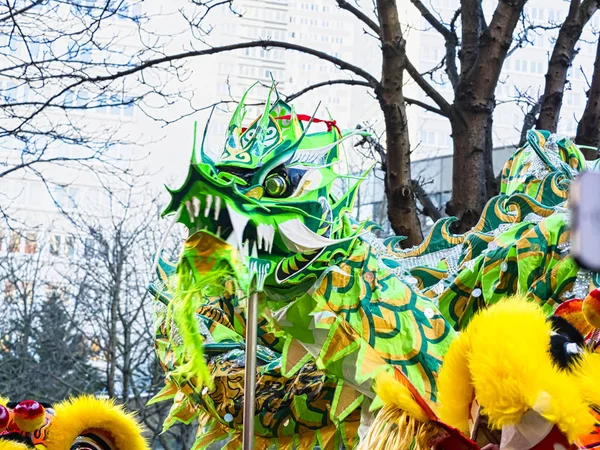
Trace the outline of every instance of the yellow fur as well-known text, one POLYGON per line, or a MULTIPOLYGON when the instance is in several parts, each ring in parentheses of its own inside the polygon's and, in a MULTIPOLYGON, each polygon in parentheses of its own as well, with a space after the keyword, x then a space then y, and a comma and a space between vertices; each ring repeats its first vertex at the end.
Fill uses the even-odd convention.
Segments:
POLYGON ((6 406, 9 401, 9 399, 4 397, 0 396, 0 405, 5 406, 6 406))
POLYGON ((479 402, 484 408, 492 424, 500 428, 504 425, 518 423, 523 414, 534 406, 547 373, 552 370, 552 363, 548 353, 551 328, 544 315, 536 305, 518 297, 504 301, 485 310, 474 318, 465 331, 470 341, 469 367, 474 388, 479 402))
POLYGON ((600 405, 600 386, 598 382, 598 378, 600 375, 600 353, 589 353, 585 352, 580 363, 574 370, 574 374, 577 378, 577 383, 581 391, 584 398, 589 404, 600 405))
POLYGON ((399 381, 395 379, 393 375, 386 372, 377 377, 375 391, 385 405, 395 406, 400 409, 406 412, 413 417, 422 422, 426 422, 428 418, 426 414, 414 399, 408 388, 399 381))
POLYGON ((438 391, 439 407, 437 412, 441 420, 449 424, 451 424, 465 434, 469 432, 468 422, 469 410, 474 391, 468 364, 468 352, 470 343, 466 334, 461 333, 453 342, 444 358, 443 365, 438 378, 438 391))
POLYGON ((29 448, 25 444, 6 441, 4 440, 0 440, 0 450, 29 450, 29 448))
POLYGON ((514 297, 500 302, 476 315, 457 340, 451 344, 439 376, 440 418, 451 425, 464 431, 469 415, 468 405, 472 399, 473 389, 492 426, 498 428, 519 422, 526 411, 534 409, 548 420, 558 425, 572 443, 578 436, 588 433, 593 428, 594 420, 590 412, 588 399, 598 394, 600 388, 593 386, 591 372, 598 369, 591 363, 581 366, 581 378, 590 381, 584 388, 573 373, 559 370, 553 363, 549 351, 551 327, 540 308, 523 298, 514 297), (470 377, 471 387, 466 386, 470 377))
POLYGON ((149 448, 145 440, 141 435, 141 428, 133 417, 111 401, 97 399, 91 396, 85 396, 63 402, 55 407, 56 417, 53 419, 47 443, 48 450, 68 450, 78 435, 90 429, 100 430, 107 434, 114 442, 115 450, 148 450, 149 448))

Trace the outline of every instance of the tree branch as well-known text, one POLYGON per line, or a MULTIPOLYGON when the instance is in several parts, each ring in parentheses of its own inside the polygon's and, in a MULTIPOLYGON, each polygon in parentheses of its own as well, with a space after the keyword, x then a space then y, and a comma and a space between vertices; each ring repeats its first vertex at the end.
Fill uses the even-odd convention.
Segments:
POLYGON ((450 36, 446 40, 445 44, 446 50, 446 73, 454 89, 458 86, 459 80, 458 68, 456 64, 458 41, 458 37, 456 33, 456 23, 461 13, 461 8, 458 8, 455 12, 450 24, 450 36))
POLYGON ((540 96, 536 102, 530 103, 526 113, 525 114, 523 125, 521 129, 519 142, 518 147, 522 147, 526 143, 527 139, 527 132, 532 129, 535 125, 538 113, 539 114, 542 102, 543 96, 540 96))
POLYGON ((327 61, 337 66, 342 70, 346 70, 354 73, 367 81, 372 88, 377 88, 379 84, 378 80, 372 75, 365 70, 336 57, 330 55, 325 52, 308 47, 287 42, 261 39, 261 40, 245 42, 180 53, 149 60, 129 69, 118 72, 114 74, 95 77, 83 81, 99 82, 112 80, 140 72, 154 66, 171 62, 188 59, 194 57, 211 55, 240 49, 257 47, 266 48, 281 48, 287 50, 292 50, 308 54, 327 61))
POLYGON ((425 20, 437 31, 446 39, 452 38, 452 32, 442 24, 420 0, 410 0, 411 2, 417 9, 425 20))
POLYGON ((411 77, 419 86, 438 106, 443 114, 447 117, 453 116, 453 108, 439 92, 428 83, 414 66, 407 57, 406 64, 406 69, 411 77))
MULTIPOLYGON (((477 40, 477 49, 473 50, 477 57, 473 61, 465 55, 464 31, 461 51, 463 59, 461 82, 465 90, 459 100, 464 101, 469 97, 479 99, 481 108, 491 108, 494 92, 497 85, 501 70, 512 41, 514 32, 526 0, 518 0, 516 1, 499 1, 495 11, 488 27, 483 30, 477 40), (467 69, 465 63, 470 64, 467 69)), ((473 22, 472 26, 479 26, 481 19, 473 16, 469 19, 473 22)), ((463 3, 463 29, 465 26, 465 7, 463 3)), ((475 38, 470 33, 469 38, 475 38)), ((480 7, 478 0, 476 4, 480 7)))
MULTIPOLYGON (((578 125, 575 140, 576 144, 599 148, 600 142, 600 131, 598 125, 600 118, 600 39, 596 51, 596 56, 590 89, 586 92, 587 100, 585 108, 578 125)), ((598 152, 590 149, 581 149, 587 159, 594 159, 598 157, 598 152)))
POLYGON ((423 215, 430 217, 433 221, 437 221, 443 217, 440 211, 434 204, 430 197, 425 190, 421 184, 416 180, 412 180, 412 188, 415 195, 421 204, 423 208, 423 215))
POLYGON ((405 97, 405 102, 410 105, 418 106, 428 111, 439 115, 444 117, 448 117, 448 116, 445 112, 440 109, 419 100, 410 98, 409 97, 405 97))
MULTIPOLYGON (((348 79, 341 79, 337 80, 329 80, 313 84, 303 89, 285 97, 286 101, 292 101, 308 92, 321 87, 342 84, 347 85, 367 87, 371 87, 369 83, 365 81, 348 79)), ((445 113, 440 109, 419 100, 406 97, 404 99, 407 104, 418 106, 428 111, 447 117, 445 113)))
POLYGON ((349 11, 370 28, 379 36, 380 34, 380 27, 370 18, 356 7, 352 5, 346 0, 336 0, 337 4, 338 4, 339 8, 349 11))
POLYGON ((303 95, 308 92, 321 87, 340 84, 356 86, 371 87, 369 83, 365 81, 348 79, 339 79, 335 80, 329 80, 313 84, 308 86, 301 90, 289 95, 285 97, 286 101, 291 101, 303 95))
POLYGON ((444 37, 446 53, 445 62, 445 71, 454 89, 458 86, 459 79, 458 70, 456 64, 457 48, 459 43, 455 28, 455 24, 461 12, 461 7, 456 10, 450 23, 450 28, 448 28, 437 18, 433 14, 424 4, 421 0, 411 0, 411 2, 417 9, 425 20, 437 31, 444 37))
POLYGON ((12 20, 14 17, 18 16, 39 5, 45 1, 43 0, 34 0, 31 4, 24 7, 18 10, 14 10, 7 1, 7 5, 10 11, 9 13, 4 15, 5 16, 0 16, 0 23, 8 20, 12 20))
POLYGON ((266 40, 244 42, 200 50, 189 51, 147 60, 133 67, 106 75, 87 77, 73 74, 72 77, 79 80, 64 87, 45 101, 41 107, 23 119, 13 132, 18 131, 57 99, 76 88, 87 83, 99 83, 111 81, 129 76, 159 65, 201 56, 212 55, 240 49, 258 47, 265 48, 279 48, 301 52, 328 61, 343 70, 349 71, 366 80, 373 89, 378 89, 379 83, 375 77, 363 69, 324 52, 308 47, 287 42, 266 40))
POLYGON ((482 31, 481 14, 480 12, 481 8, 480 0, 462 0, 462 20, 461 65, 461 70, 462 74, 467 74, 476 63, 482 49, 480 47, 480 40, 482 31))
POLYGON ((571 0, 571 4, 566 18, 560 29, 549 61, 543 99, 537 125, 541 129, 556 132, 561 111, 565 86, 567 82, 568 71, 577 53, 575 47, 581 36, 584 26, 598 9, 598 0, 584 0, 581 4, 579 0, 571 0))

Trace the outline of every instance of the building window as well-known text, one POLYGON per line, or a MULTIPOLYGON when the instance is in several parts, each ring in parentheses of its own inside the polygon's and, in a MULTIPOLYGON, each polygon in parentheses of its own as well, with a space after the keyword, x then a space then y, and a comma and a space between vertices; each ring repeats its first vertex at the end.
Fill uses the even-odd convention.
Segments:
POLYGON ((434 132, 430 132, 423 130, 421 130, 420 135, 420 139, 423 144, 428 145, 435 145, 436 141, 436 137, 434 132))
POLYGON ((520 60, 516 60, 515 63, 515 71, 520 72, 521 70, 521 62, 520 60))
POLYGON ((37 234, 34 232, 27 232, 25 239, 24 252, 24 253, 28 254, 32 254, 36 253, 37 249, 37 234))
POLYGON ((51 255, 55 256, 59 256, 62 240, 62 236, 58 235, 51 235, 50 238, 50 246, 49 250, 51 255))
POLYGON ((12 231, 10 235, 10 237, 8 245, 8 251, 13 253, 17 253, 20 252, 21 240, 21 236, 18 232, 12 231))
POLYGON ((16 295, 16 288, 15 284, 9 281, 6 281, 4 285, 3 295, 7 303, 10 302, 14 302, 16 295))
POLYGON ((91 238, 86 238, 84 244, 84 258, 89 259, 93 257, 95 252, 95 241, 91 238))
POLYGON ((74 257, 75 255, 75 238, 72 236, 71 236, 64 238, 65 246, 64 253, 65 251, 65 256, 70 257, 74 257))
POLYGON ((567 96, 567 104, 571 106, 575 106, 577 104, 575 100, 575 94, 569 93, 567 96))

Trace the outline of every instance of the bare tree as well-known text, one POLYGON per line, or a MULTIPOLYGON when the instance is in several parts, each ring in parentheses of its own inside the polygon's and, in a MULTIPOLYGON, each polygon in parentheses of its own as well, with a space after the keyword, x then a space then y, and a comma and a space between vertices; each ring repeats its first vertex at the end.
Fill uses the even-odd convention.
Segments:
MULTIPOLYGON (((214 9, 229 7, 234 15, 240 16, 233 0, 191 0, 181 11, 188 30, 176 30, 189 44, 171 47, 172 39, 153 32, 150 25, 161 18, 148 15, 131 15, 123 1, 77 2, 23 0, 18 6, 5 6, 0 32, 9 39, 21 39, 26 56, 16 60, 5 51, 6 68, 0 71, 0 78, 24 86, 44 86, 35 90, 35 101, 8 101, 1 109, 7 117, 5 134, 28 145, 36 136, 77 144, 97 149, 94 139, 71 121, 77 111, 136 104, 145 114, 167 123, 178 118, 159 118, 155 109, 179 101, 190 102, 189 114, 201 109, 182 90, 170 87, 166 80, 182 80, 188 75, 184 62, 189 59, 249 48, 282 49, 311 55, 338 67, 340 75, 290 94, 288 99, 322 86, 344 84, 370 89, 378 101, 385 121, 387 158, 385 181, 389 217, 394 231, 407 237, 404 245, 416 245, 422 238, 410 168, 410 145, 405 104, 413 104, 446 118, 450 123, 454 142, 453 195, 446 207, 447 212, 458 217, 457 231, 466 231, 477 221, 487 199, 497 191, 492 162, 492 130, 496 88, 507 56, 528 43, 527 33, 536 27, 525 24, 524 6, 527 0, 499 1, 489 18, 484 13, 481 0, 465 0, 446 23, 435 10, 420 0, 411 0, 412 5, 445 43, 445 55, 439 65, 453 89, 453 98, 448 101, 431 79, 432 71, 421 73, 406 55, 406 39, 396 0, 374 0, 372 12, 362 4, 345 0, 329 0, 364 27, 365 35, 382 54, 381 73, 374 73, 316 47, 267 38, 214 46, 208 41, 211 30, 206 20, 214 9), (132 23, 135 50, 119 47, 121 40, 104 31, 116 19, 132 23), (404 97, 405 70, 431 102, 404 97), (41 125, 54 123, 46 113, 55 110, 64 115, 62 132, 41 125), (45 51, 35 53, 26 51, 35 40, 45 51), (88 99, 80 99, 79 91, 89 93, 88 99), (26 30, 27 26, 36 29, 32 38, 26 30), (95 58, 84 57, 90 47, 95 58), (66 13, 67 20, 59 20, 60 14, 66 13), (75 24, 75 32, 66 29, 75 24), (43 36, 50 36, 50 46, 43 36), (67 49, 60 52, 53 47, 67 49)), ((553 79, 562 87, 562 67, 572 60, 573 50, 583 27, 597 8, 594 0, 572 0, 569 15, 560 31, 551 70, 553 79)), ((44 150, 27 156, 27 162, 10 166, 12 171, 44 161, 44 150)), ((555 95, 544 95, 544 104, 549 105, 555 95)), ((99 130, 94 136, 117 136, 99 130)))
POLYGON ((567 81, 567 74, 577 53, 576 46, 580 39, 585 26, 600 6, 598 0, 571 0, 567 17, 561 26, 549 62, 544 93, 536 128, 553 132, 557 131, 565 88, 567 81))
POLYGON ((594 159, 598 157, 598 147, 600 147, 600 51, 600 39, 597 48, 593 74, 589 90, 587 92, 587 100, 585 109, 577 128, 577 132, 575 142, 581 145, 593 147, 597 150, 589 149, 583 149, 585 155, 587 159, 594 159))
POLYGON ((0 260, 0 303, 2 310, 0 317, 0 382, 2 394, 16 400, 31 398, 53 402, 73 395, 95 391, 99 386, 99 373, 89 364, 93 351, 67 314, 70 307, 68 290, 59 283, 60 279, 48 260, 49 252, 37 242, 44 239, 32 232, 21 235, 12 231, 0 260))
POLYGON ((122 53, 122 45, 115 36, 107 35, 106 29, 116 21, 124 21, 138 25, 140 17, 131 14, 131 10, 123 0, 94 2, 79 0, 66 2, 62 0, 16 0, 4 2, 0 7, 0 83, 2 95, 0 99, 0 138, 3 143, 3 163, 0 167, 0 178, 19 170, 36 167, 40 169, 46 164, 85 163, 101 160, 111 164, 115 162, 109 151, 112 146, 125 141, 116 134, 118 128, 98 121, 93 128, 80 112, 98 110, 109 107, 126 108, 140 99, 126 87, 123 80, 94 80, 94 73, 99 66, 108 71, 117 66, 127 65, 135 56, 122 53))
POLYGON ((183 448, 185 439, 190 439, 189 430, 174 429, 170 434, 162 435, 162 423, 169 410, 163 404, 145 405, 163 387, 163 374, 154 354, 154 332, 152 318, 152 299, 148 290, 155 252, 160 243, 165 224, 159 221, 160 209, 143 176, 130 177, 130 184, 116 183, 106 184, 102 210, 92 212, 84 206, 68 215, 78 233, 82 256, 74 259, 68 272, 63 273, 65 281, 74 288, 74 303, 78 306, 73 311, 73 320, 83 325, 80 330, 97 350, 99 357, 96 364, 102 367, 103 386, 106 394, 135 410, 149 431, 151 441, 160 442, 164 449, 183 448))

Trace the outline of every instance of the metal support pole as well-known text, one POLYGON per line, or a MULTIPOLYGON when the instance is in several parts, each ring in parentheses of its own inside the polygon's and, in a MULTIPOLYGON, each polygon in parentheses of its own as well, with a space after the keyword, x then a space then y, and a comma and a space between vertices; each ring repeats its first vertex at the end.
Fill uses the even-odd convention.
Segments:
POLYGON ((243 450, 252 450, 254 446, 253 440, 254 436, 255 401, 256 379, 257 332, 258 310, 258 293, 256 292, 249 297, 247 306, 246 329, 246 346, 245 373, 244 392, 243 427, 243 450))

